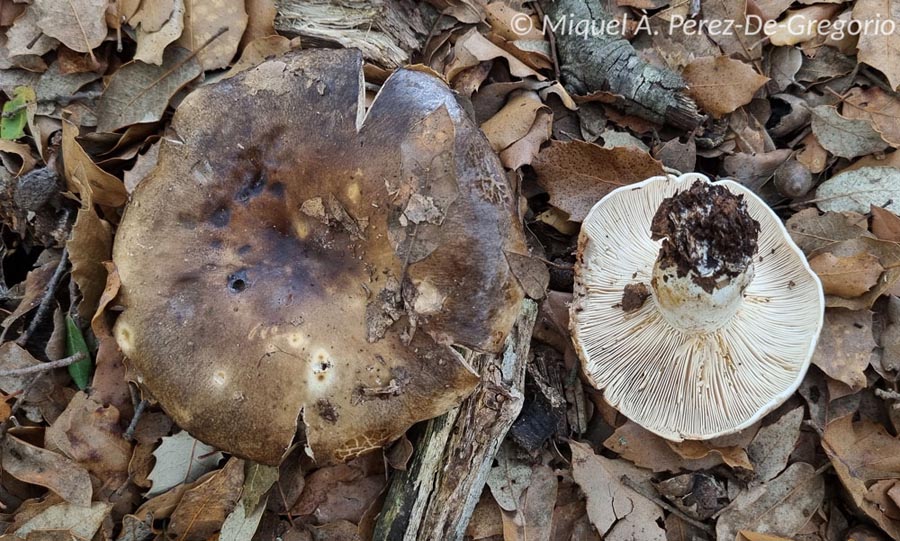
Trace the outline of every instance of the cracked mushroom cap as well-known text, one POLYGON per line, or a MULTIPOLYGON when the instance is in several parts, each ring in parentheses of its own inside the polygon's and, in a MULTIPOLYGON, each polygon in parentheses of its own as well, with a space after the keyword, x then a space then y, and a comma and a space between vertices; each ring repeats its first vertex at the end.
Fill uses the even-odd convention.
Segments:
MULTIPOLYGON (((798 388, 808 368, 823 321, 824 301, 821 284, 773 211, 749 189, 727 179, 712 184, 705 176, 693 173, 678 176, 656 177, 614 190, 595 205, 583 223, 580 236, 574 298, 571 308, 571 331, 585 373, 609 404, 648 430, 670 440, 708 439, 744 429, 778 406, 798 388), (676 265, 660 273, 657 259, 666 257, 667 239, 652 240, 662 228, 653 220, 665 199, 690 190, 698 182, 726 188, 736 202, 745 201, 744 211, 753 219, 741 225, 750 237, 755 236, 753 221, 759 224, 757 243, 730 236, 730 242, 740 250, 752 245, 752 249, 730 261, 712 262, 731 277, 711 287, 700 279, 686 284, 676 265), (745 273, 729 268, 746 254, 753 257, 745 273), (707 286, 707 293, 696 284, 707 286)), ((711 215, 721 210, 714 205, 700 206, 711 215)), ((691 244, 705 253, 703 242, 691 244)))
POLYGON ((513 196, 498 158, 439 77, 416 69, 399 69, 389 78, 366 113, 360 54, 352 50, 310 50, 287 54, 227 80, 195 90, 180 105, 171 124, 176 135, 163 140, 156 170, 138 185, 119 228, 114 249, 124 309, 115 326, 116 340, 139 374, 139 380, 178 424, 208 444, 259 462, 277 464, 302 423, 309 451, 320 464, 345 460, 396 439, 413 423, 445 413, 471 392, 479 378, 451 344, 488 352, 500 351, 524 296, 503 254, 527 254, 513 196))

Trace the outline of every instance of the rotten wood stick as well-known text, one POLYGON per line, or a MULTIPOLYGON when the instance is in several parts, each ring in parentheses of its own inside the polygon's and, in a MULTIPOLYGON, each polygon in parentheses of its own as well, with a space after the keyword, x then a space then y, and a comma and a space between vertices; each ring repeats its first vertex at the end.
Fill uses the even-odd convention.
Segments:
POLYGON ((584 20, 593 21, 597 27, 604 27, 611 17, 599 0, 539 0, 538 3, 546 17, 548 32, 553 30, 563 83, 574 94, 587 95, 597 91, 606 91, 621 97, 615 104, 627 113, 661 124, 667 124, 686 130, 693 130, 703 119, 694 101, 682 92, 686 87, 684 80, 673 71, 650 64, 641 59, 628 41, 615 33, 598 32, 588 36, 568 31, 570 25, 584 20))
POLYGON ((522 408, 525 370, 528 361, 531 337, 537 314, 537 304, 525 299, 513 331, 508 338, 503 352, 497 355, 473 354, 467 359, 481 375, 482 381, 471 396, 458 407, 444 415, 428 422, 423 436, 416 444, 416 453, 406 471, 394 474, 373 538, 377 541, 449 541, 462 539, 472 513, 480 497, 495 456, 499 447, 522 408))

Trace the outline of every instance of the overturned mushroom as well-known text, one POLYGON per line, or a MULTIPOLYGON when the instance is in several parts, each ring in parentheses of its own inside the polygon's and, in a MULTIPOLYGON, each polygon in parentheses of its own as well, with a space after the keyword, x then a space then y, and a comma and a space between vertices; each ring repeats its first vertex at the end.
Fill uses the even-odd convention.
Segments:
POLYGON ((583 222, 571 315, 573 338, 587 376, 611 405, 647 429, 670 440, 707 439, 741 430, 778 406, 796 390, 806 373, 823 322, 824 298, 819 281, 773 211, 747 188, 728 180, 711 183, 705 176, 691 173, 678 177, 658 177, 617 189, 596 204, 583 222), (645 285, 649 295, 634 302, 635 283, 645 285))
POLYGON ((479 379, 451 344, 489 352, 499 351, 515 320, 523 294, 503 254, 527 254, 513 196, 498 158, 439 77, 416 69, 399 69, 389 78, 366 113, 360 54, 349 49, 294 52, 188 95, 171 123, 176 137, 163 140, 157 169, 139 185, 120 225, 113 255, 121 280, 123 311, 114 329, 119 345, 134 365, 143 384, 177 423, 200 439, 229 452, 261 462, 277 463, 293 440, 300 417, 309 453, 320 463, 345 460, 397 438, 414 422, 441 414, 462 401, 479 379))

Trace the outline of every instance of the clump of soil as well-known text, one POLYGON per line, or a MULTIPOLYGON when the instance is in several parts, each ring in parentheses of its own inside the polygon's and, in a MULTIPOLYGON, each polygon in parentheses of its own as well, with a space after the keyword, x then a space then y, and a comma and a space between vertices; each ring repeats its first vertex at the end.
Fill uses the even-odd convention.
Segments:
POLYGON ((724 278, 732 278, 744 272, 751 263, 758 246, 759 223, 749 215, 743 196, 734 194, 723 186, 697 181, 690 188, 664 200, 657 211, 651 223, 651 233, 654 240, 664 239, 658 260, 661 268, 676 267, 678 276, 682 277, 691 272, 695 282, 709 292, 724 278))

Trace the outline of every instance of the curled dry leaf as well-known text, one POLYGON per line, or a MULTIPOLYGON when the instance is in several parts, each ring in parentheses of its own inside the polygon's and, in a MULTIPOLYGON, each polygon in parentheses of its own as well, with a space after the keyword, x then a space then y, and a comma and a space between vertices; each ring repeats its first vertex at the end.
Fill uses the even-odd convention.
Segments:
POLYGON ((78 464, 60 454, 29 444, 11 435, 6 435, 0 443, 0 456, 4 472, 20 481, 44 487, 51 490, 66 501, 75 505, 84 506, 90 505, 93 491, 89 473, 78 464))
POLYGON ((654 159, 646 152, 633 147, 619 147, 607 149, 594 144, 580 141, 560 142, 554 141, 539 153, 532 165, 537 174, 539 183, 548 191, 552 205, 568 213, 572 221, 581 221, 596 202, 615 188, 641 181, 651 177, 664 174, 661 162, 654 159))
POLYGON ((242 36, 247 25, 248 17, 243 0, 192 0, 185 3, 184 22, 184 31, 176 44, 196 54, 196 58, 204 71, 227 67, 237 52, 242 36), (219 33, 224 29, 225 33, 219 33))
POLYGON ((94 204, 117 207, 125 203, 127 195, 124 185, 119 179, 98 167, 76 139, 79 133, 79 128, 71 121, 63 120, 62 129, 62 151, 65 175, 69 190, 75 193, 81 194, 82 202, 87 205, 94 204))
POLYGON ((885 150, 889 145, 874 128, 870 121, 863 119, 853 119, 845 117, 838 113, 835 107, 828 105, 820 105, 811 109, 811 124, 812 130, 821 145, 827 150, 836 156, 847 158, 852 158, 885 150))
MULTIPOLYGON (((871 66, 884 73, 893 89, 897 90, 900 86, 900 65, 897 61, 896 53, 900 48, 900 32, 862 32, 859 37, 858 44, 858 60, 871 66)), ((884 2, 880 0, 858 0, 854 5, 852 12, 853 19, 866 23, 882 24, 890 20, 896 21, 900 19, 900 5, 896 2, 884 2)))
POLYGON ((26 144, 2 139, 0 139, 0 157, 3 163, 12 174, 19 176, 24 174, 32 170, 38 161, 32 156, 30 147, 26 144), (15 161, 8 159, 6 155, 12 155, 16 157, 15 161))
POLYGON ((133 124, 159 121, 172 97, 185 85, 197 77, 202 71, 201 66, 188 50, 177 47, 167 47, 164 54, 162 65, 157 66, 140 62, 131 62, 123 66, 112 75, 106 88, 100 98, 97 108, 98 130, 102 132, 111 132, 133 124))
POLYGON ((872 500, 877 500, 877 495, 871 493, 874 487, 873 482, 880 479, 892 479, 900 476, 900 440, 890 435, 882 425, 866 419, 853 423, 853 415, 846 415, 828 424, 823 435, 822 444, 842 483, 847 490, 853 502, 883 529, 886 533, 894 538, 900 538, 900 520, 888 517, 872 500))
POLYGON ((750 102, 755 92, 770 79, 757 73, 753 67, 741 61, 724 56, 698 58, 690 62, 684 69, 682 75, 688 86, 688 94, 696 100, 698 105, 714 117, 719 118, 750 102))
POLYGON ((37 23, 43 33, 58 40, 71 50, 86 53, 90 52, 101 44, 107 35, 107 27, 105 18, 108 5, 108 0, 35 0, 34 7, 39 15, 37 23))
POLYGON ((623 483, 623 477, 628 475, 628 471, 622 468, 623 464, 595 454, 588 445, 576 442, 571 442, 573 474, 575 480, 587 497, 587 512, 591 522, 606 541, 625 541, 639 539, 643 541, 662 541, 666 539, 665 532, 657 522, 663 520, 663 510, 653 502, 623 483))
POLYGON ((810 465, 802 462, 794 462, 780 475, 756 490, 751 489, 739 495, 719 517, 716 524, 717 539, 726 540, 734 540, 739 530, 745 530, 791 537, 797 533, 809 520, 819 507, 825 494, 824 478, 810 465))
POLYGON ((856 391, 866 387, 866 379, 864 371, 868 366, 872 350, 877 346, 872 335, 872 312, 865 310, 854 311, 841 309, 830 309, 825 312, 824 325, 812 361, 830 377, 844 383, 856 391))
POLYGON ((103 262, 111 259, 112 243, 113 239, 112 228, 109 223, 99 217, 90 203, 90 199, 85 198, 86 205, 79 210, 70 238, 67 244, 72 265, 72 278, 78 286, 83 298, 78 307, 78 314, 86 320, 90 320, 97 310, 100 298, 106 286, 107 274, 103 262))
POLYGON ((533 77, 542 81, 546 78, 538 73, 511 54, 494 44, 480 33, 475 27, 458 39, 455 45, 455 58, 446 68, 446 78, 452 81, 459 73, 465 69, 475 66, 481 62, 501 58, 505 59, 508 63, 510 72, 515 77, 533 77))

